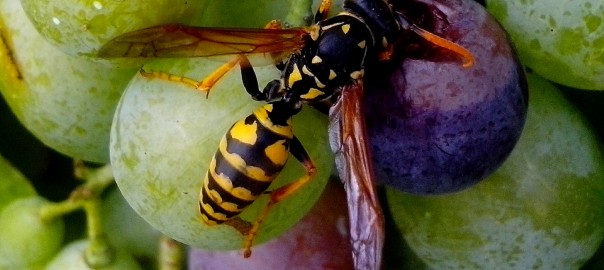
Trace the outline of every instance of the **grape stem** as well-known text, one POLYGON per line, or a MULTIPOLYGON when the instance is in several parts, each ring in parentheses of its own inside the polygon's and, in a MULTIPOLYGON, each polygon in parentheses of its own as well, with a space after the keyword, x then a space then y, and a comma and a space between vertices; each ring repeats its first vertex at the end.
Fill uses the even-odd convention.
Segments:
POLYGON ((57 203, 52 203, 42 208, 40 214, 43 221, 49 221, 55 218, 63 216, 76 210, 83 209, 86 202, 92 200, 98 199, 103 191, 114 182, 111 166, 107 165, 95 169, 86 167, 84 163, 76 160, 74 163, 74 175, 79 179, 83 180, 84 184, 73 190, 68 199, 57 203))
POLYGON ((105 235, 102 227, 101 208, 101 201, 98 197, 93 199, 89 200, 84 203, 84 210, 86 214, 87 222, 87 229, 89 244, 85 253, 85 260, 90 267, 94 269, 101 268, 110 265, 113 261, 115 257, 114 251, 105 235))
POLYGON ((158 270, 179 270, 184 268, 183 265, 184 258, 185 258, 183 245, 179 242, 168 237, 164 235, 162 235, 159 242, 159 257, 158 270))
POLYGON ((74 175, 84 183, 72 191, 69 198, 63 201, 56 203, 52 203, 41 208, 40 213, 42 221, 48 222, 77 210, 82 209, 85 213, 87 221, 87 233, 89 244, 85 253, 85 261, 93 268, 97 268, 109 265, 114 259, 114 251, 107 239, 102 227, 101 208, 101 200, 100 196, 105 189, 115 182, 110 164, 97 168, 88 168, 82 161, 76 160, 74 163, 74 175))

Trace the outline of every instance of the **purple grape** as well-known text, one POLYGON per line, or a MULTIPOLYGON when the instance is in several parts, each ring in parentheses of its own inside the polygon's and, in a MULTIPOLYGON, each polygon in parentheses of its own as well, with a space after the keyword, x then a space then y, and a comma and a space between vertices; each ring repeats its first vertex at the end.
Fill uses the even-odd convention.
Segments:
POLYGON ((420 39, 409 39, 400 43, 403 48, 394 51, 403 53, 391 65, 381 64, 366 70, 364 107, 376 174, 379 181, 403 191, 418 194, 437 194, 461 190, 483 179, 495 170, 506 158, 517 142, 525 121, 528 97, 525 75, 505 32, 483 7, 473 1, 449 0, 423 0, 394 6, 429 31, 463 46, 473 53, 476 61, 473 67, 467 68, 462 67, 460 58, 451 51, 428 48, 420 39))

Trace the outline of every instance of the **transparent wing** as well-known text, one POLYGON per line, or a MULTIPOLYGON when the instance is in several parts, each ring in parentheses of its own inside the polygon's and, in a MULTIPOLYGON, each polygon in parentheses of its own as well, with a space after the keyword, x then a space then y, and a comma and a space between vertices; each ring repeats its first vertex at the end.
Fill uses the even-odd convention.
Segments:
POLYGON ((274 53, 290 52, 304 46, 307 31, 303 28, 281 29, 250 29, 197 27, 174 24, 146 28, 127 33, 117 37, 105 44, 98 52, 98 56, 105 58, 124 57, 156 57, 165 58, 192 57, 201 57, 238 54, 274 53))
POLYGON ((336 162, 341 180, 344 184, 347 196, 350 220, 350 231, 353 250, 353 258, 356 269, 380 269, 385 232, 383 215, 376 192, 374 173, 368 143, 368 137, 365 127, 365 123, 361 106, 361 99, 363 90, 362 83, 351 86, 345 87, 340 98, 330 111, 330 142, 333 150, 336 155, 336 162))

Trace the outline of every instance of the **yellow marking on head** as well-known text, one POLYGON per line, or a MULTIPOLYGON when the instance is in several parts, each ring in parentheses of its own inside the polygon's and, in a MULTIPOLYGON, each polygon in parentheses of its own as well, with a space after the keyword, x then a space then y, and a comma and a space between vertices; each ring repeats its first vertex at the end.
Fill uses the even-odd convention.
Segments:
POLYGON ((287 141, 283 140, 280 140, 265 148, 265 154, 273 163, 277 165, 284 166, 289 156, 289 152, 285 145, 287 141))
POLYGON ((359 48, 364 49, 366 46, 366 40, 364 40, 362 41, 357 44, 359 48))
POLYGON ((300 96, 302 99, 307 99, 311 100, 316 98, 318 96, 325 94, 324 92, 319 90, 315 88, 310 88, 308 92, 308 93, 305 94, 300 96))
POLYGON ((268 115, 268 112, 272 111, 272 105, 269 104, 257 109, 254 113, 261 125, 275 133, 287 138, 293 138, 293 132, 291 126, 291 119, 287 121, 287 125, 283 126, 274 124, 270 119, 268 115))
POLYGON ((337 76, 336 72, 330 69, 329 74, 329 75, 328 79, 331 80, 332 80, 337 76))
POLYGON ((258 139, 257 136, 258 123, 254 122, 251 124, 246 124, 244 120, 238 120, 232 127, 229 132, 232 137, 237 140, 243 143, 250 145, 254 145, 258 139))
POLYGON ((302 72, 306 75, 312 77, 314 77, 314 74, 310 71, 306 65, 305 64, 302 68, 302 72))
POLYGON ((322 62, 322 59, 317 55, 316 55, 311 59, 311 63, 316 64, 318 64, 322 62))
POLYGON ((388 46, 388 41, 384 35, 382 38, 382 44, 383 48, 389 47, 388 46))
POLYGON ((355 80, 361 79, 362 78, 364 73, 363 70, 358 70, 360 71, 355 71, 351 73, 350 72, 350 77, 355 80))
POLYGON ((288 86, 291 87, 296 82, 301 80, 302 78, 302 76, 299 69, 298 69, 297 65, 294 65, 293 69, 289 75, 288 78, 288 86))
POLYGON ((324 88, 327 86, 324 84, 315 76, 314 79, 315 77, 315 84, 318 85, 316 86, 320 88, 324 88))
POLYGON ((350 28, 350 24, 345 24, 341 26, 341 28, 344 34, 347 34, 349 32, 350 28))

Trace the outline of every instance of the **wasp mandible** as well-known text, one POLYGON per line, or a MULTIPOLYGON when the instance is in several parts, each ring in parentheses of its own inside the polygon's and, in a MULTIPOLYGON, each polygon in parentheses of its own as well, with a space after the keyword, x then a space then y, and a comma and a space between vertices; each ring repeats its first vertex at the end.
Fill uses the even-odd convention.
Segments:
POLYGON ((239 65, 245 90, 254 100, 263 101, 267 104, 233 125, 224 136, 207 172, 200 195, 200 212, 203 220, 210 225, 233 221, 244 208, 266 191, 271 181, 279 174, 290 153, 306 168, 306 174, 291 184, 269 191, 270 201, 245 234, 244 255, 249 257, 251 246, 259 227, 272 206, 282 201, 311 181, 315 168, 301 143, 293 134, 290 121, 303 105, 332 104, 330 113, 333 124, 339 126, 332 140, 334 151, 339 152, 340 176, 346 188, 350 218, 350 230, 355 264, 358 269, 379 269, 384 238, 383 217, 376 193, 373 172, 361 107, 364 71, 369 62, 388 61, 396 42, 403 33, 412 33, 459 56, 465 67, 474 64, 472 54, 462 47, 422 29, 409 21, 403 14, 393 11, 390 4, 381 0, 344 0, 343 11, 332 17, 328 17, 331 1, 323 0, 315 15, 314 24, 307 27, 284 29, 277 23, 270 23, 263 29, 234 29, 197 27, 181 25, 162 25, 127 33, 112 40, 100 50, 99 57, 199 57, 222 55, 237 55, 202 81, 160 72, 140 72, 145 76, 184 83, 207 94, 215 83, 228 71, 239 65), (269 54, 282 74, 260 90, 253 68, 247 57, 253 54, 269 54))

